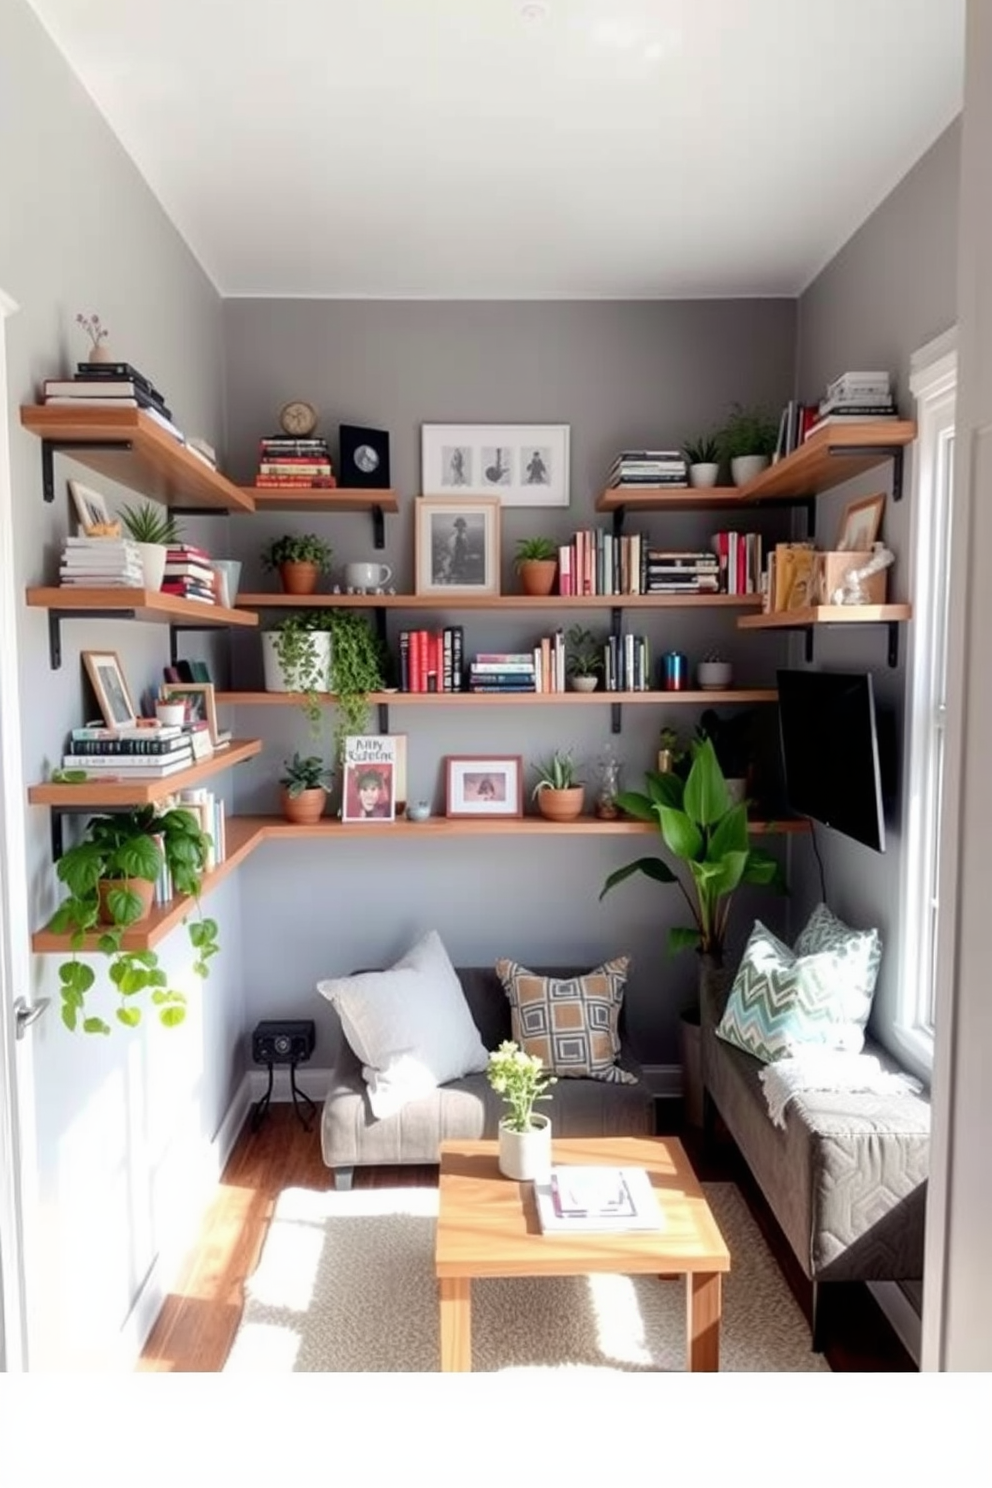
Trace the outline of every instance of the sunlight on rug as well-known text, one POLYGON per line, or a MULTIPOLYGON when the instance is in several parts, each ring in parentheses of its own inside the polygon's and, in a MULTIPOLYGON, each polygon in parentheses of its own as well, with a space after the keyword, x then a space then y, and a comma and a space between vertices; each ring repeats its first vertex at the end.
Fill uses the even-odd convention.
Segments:
MULTIPOLYGON (((437 1193, 435 1189, 397 1188, 345 1192, 287 1189, 280 1196, 256 1272, 247 1280, 245 1312, 224 1370, 247 1373, 334 1372, 421 1372, 438 1370, 438 1308, 433 1254, 437 1193)), ((513 1278, 473 1282, 473 1368, 478 1371, 581 1370, 647 1372, 685 1369, 685 1281, 601 1275, 584 1278, 513 1278)), ((732 1371, 829 1372, 824 1358, 811 1350, 809 1328, 736 1187, 725 1183, 702 1185, 731 1253, 732 1270, 725 1279, 720 1369, 732 1371)))

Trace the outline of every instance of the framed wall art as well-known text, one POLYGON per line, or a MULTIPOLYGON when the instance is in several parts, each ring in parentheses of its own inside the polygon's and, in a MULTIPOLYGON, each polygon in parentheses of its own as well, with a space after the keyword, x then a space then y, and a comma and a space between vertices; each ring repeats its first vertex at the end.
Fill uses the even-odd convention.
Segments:
POLYGON ((879 532, 885 504, 885 493, 880 493, 847 504, 842 517, 836 547, 836 551, 859 552, 870 552, 879 532))
POLYGON ((111 527, 111 519, 104 495, 75 479, 68 479, 68 486, 79 524, 79 531, 84 535, 99 533, 102 529, 111 527))
POLYGON ((115 728, 132 727, 136 724, 136 711, 116 652, 84 651, 81 656, 107 727, 115 728))
POLYGON ((446 801, 445 814, 451 818, 478 817, 521 817, 523 813, 522 791, 523 773, 521 756, 452 756, 445 756, 446 801))
POLYGON ((500 591, 500 502, 494 498, 477 499, 420 497, 415 501, 415 592, 419 595, 498 595, 500 591))
POLYGON ((219 729, 214 686, 210 683, 192 682, 175 683, 166 681, 161 685, 160 694, 164 701, 185 702, 187 709, 187 722, 207 722, 212 745, 216 749, 229 743, 232 736, 231 731, 219 729))
POLYGON ((342 815, 344 823, 370 820, 393 821, 395 817, 397 740, 391 735, 349 736, 344 741, 342 815))
POLYGON ((468 496, 496 496, 502 505, 524 507, 568 507, 570 497, 569 474, 569 425, 442 425, 422 424, 422 491, 424 495, 468 496))

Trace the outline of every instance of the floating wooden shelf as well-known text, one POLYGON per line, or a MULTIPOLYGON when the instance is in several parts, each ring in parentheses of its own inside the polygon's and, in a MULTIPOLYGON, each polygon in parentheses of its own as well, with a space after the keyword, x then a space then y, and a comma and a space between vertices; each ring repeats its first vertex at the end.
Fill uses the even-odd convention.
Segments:
POLYGON ((26 597, 28 606, 60 611, 63 615, 84 615, 91 612, 121 611, 136 619, 168 623, 192 622, 203 627, 226 626, 253 628, 258 626, 258 617, 248 612, 222 607, 146 589, 53 587, 28 588, 26 597))
POLYGON ((341 511, 353 512, 368 511, 377 507, 384 512, 394 513, 399 510, 398 493, 392 489, 359 489, 314 487, 272 488, 251 486, 239 488, 243 496, 251 500, 256 510, 312 511, 326 512, 341 511))
POLYGON ((438 595, 348 595, 320 594, 297 596, 280 593, 240 593, 237 607, 246 609, 367 608, 443 611, 465 610, 488 611, 538 611, 565 612, 572 610, 699 608, 759 608, 762 602, 761 594, 648 595, 543 596, 507 595, 494 596, 438 595))
POLYGON ((880 605, 839 606, 835 605, 810 607, 738 618, 737 625, 739 629, 804 629, 814 625, 837 624, 899 623, 910 621, 913 607, 909 604, 888 604, 880 605))
POLYGON ((739 490, 741 504, 779 500, 786 501, 828 490, 862 473, 878 467, 893 458, 893 450, 900 450, 916 438, 916 425, 912 422, 875 420, 862 423, 827 425, 808 438, 800 447, 768 468, 739 490))
POLYGON ((31 804, 65 808, 92 808, 96 812, 105 807, 138 806, 155 803, 180 790, 197 785, 209 778, 261 753, 261 740, 236 740, 188 768, 165 777, 99 778, 76 784, 48 782, 29 786, 28 799, 31 804))
MULTIPOLYGON (((394 822, 363 822, 345 823, 329 817, 310 825, 290 824, 278 816, 240 817, 244 824, 252 823, 259 831, 261 840, 358 837, 395 839, 410 836, 425 839, 459 836, 511 836, 546 837, 562 835, 659 835, 654 824, 624 819, 601 820, 592 816, 584 816, 573 822, 554 822, 538 816, 500 819, 483 818, 457 819, 436 816, 418 824, 403 818, 394 822)), ((769 822, 757 821, 748 824, 753 835, 807 833, 810 825, 806 819, 769 822)))
MULTIPOLYGON (((190 896, 178 896, 166 904, 154 906, 148 920, 124 932, 120 947, 127 951, 151 949, 185 918, 195 908, 195 901, 190 896)), ((200 899, 207 895, 243 861, 260 841, 262 834, 252 819, 232 817, 225 823, 227 855, 223 863, 203 878, 200 899)), ((43 929, 32 935, 32 950, 37 953, 54 953, 67 954, 71 951, 70 936, 43 929)), ((81 950, 91 953, 98 951, 98 934, 86 935, 81 950)))
MULTIPOLYGON (((160 500, 168 505, 251 512, 256 508, 252 497, 196 456, 144 412, 138 409, 55 405, 29 405, 21 408, 21 424, 51 446, 64 448, 72 459, 145 496, 160 500)), ((54 494, 50 464, 45 472, 45 496, 49 501, 54 494)))
MULTIPOLYGON (((457 706, 554 705, 671 704, 694 705, 775 703, 779 693, 773 688, 715 690, 614 692, 598 691, 592 693, 566 692, 528 693, 443 693, 379 692, 368 695, 372 705, 404 705, 438 707, 457 706)), ((216 703, 234 706, 301 706, 309 700, 304 694, 261 691, 226 691, 215 693, 216 703)), ((320 704, 331 706, 337 701, 333 693, 316 694, 320 704)))
POLYGON ((596 500, 596 511, 604 513, 612 513, 624 509, 628 514, 640 511, 682 511, 732 508, 740 503, 740 488, 736 487, 638 486, 616 487, 605 489, 596 500))

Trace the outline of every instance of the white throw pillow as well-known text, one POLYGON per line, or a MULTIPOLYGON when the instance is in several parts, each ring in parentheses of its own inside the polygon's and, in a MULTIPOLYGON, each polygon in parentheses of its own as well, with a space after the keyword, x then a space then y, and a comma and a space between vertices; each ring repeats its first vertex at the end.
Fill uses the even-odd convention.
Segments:
POLYGON ((439 1085, 486 1068, 488 1055, 468 1007, 460 981, 437 932, 430 932, 388 970, 320 981, 316 989, 335 1006, 347 1041, 361 1062, 373 1115, 379 1119, 395 1114, 408 1102, 426 1095, 439 1085))

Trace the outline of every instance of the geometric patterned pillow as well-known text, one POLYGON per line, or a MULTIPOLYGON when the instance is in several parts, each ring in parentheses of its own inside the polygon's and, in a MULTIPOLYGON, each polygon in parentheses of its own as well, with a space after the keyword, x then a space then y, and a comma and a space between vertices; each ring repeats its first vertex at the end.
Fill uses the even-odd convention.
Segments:
POLYGON ((543 1067, 560 1077, 587 1077, 611 1083, 636 1084, 636 1078, 616 1063, 620 1053, 618 1021, 631 958, 622 955, 583 975, 565 979, 540 976, 508 959, 498 960, 495 969, 510 1002, 512 1039, 526 1053, 540 1057, 543 1067))
POLYGON ((882 942, 878 930, 858 930, 851 928, 833 914, 824 903, 820 903, 813 911, 807 924, 795 941, 794 952, 802 956, 829 951, 835 956, 839 975, 852 993, 856 990, 868 1001, 863 1020, 866 1024, 882 956, 882 942))
POLYGON ((724 1014, 715 1034, 767 1063, 786 1057, 802 1047, 814 1045, 857 1054, 864 1045, 864 1026, 871 1002, 844 980, 842 959, 830 950, 798 956, 760 922, 756 921, 732 987, 724 1014))

